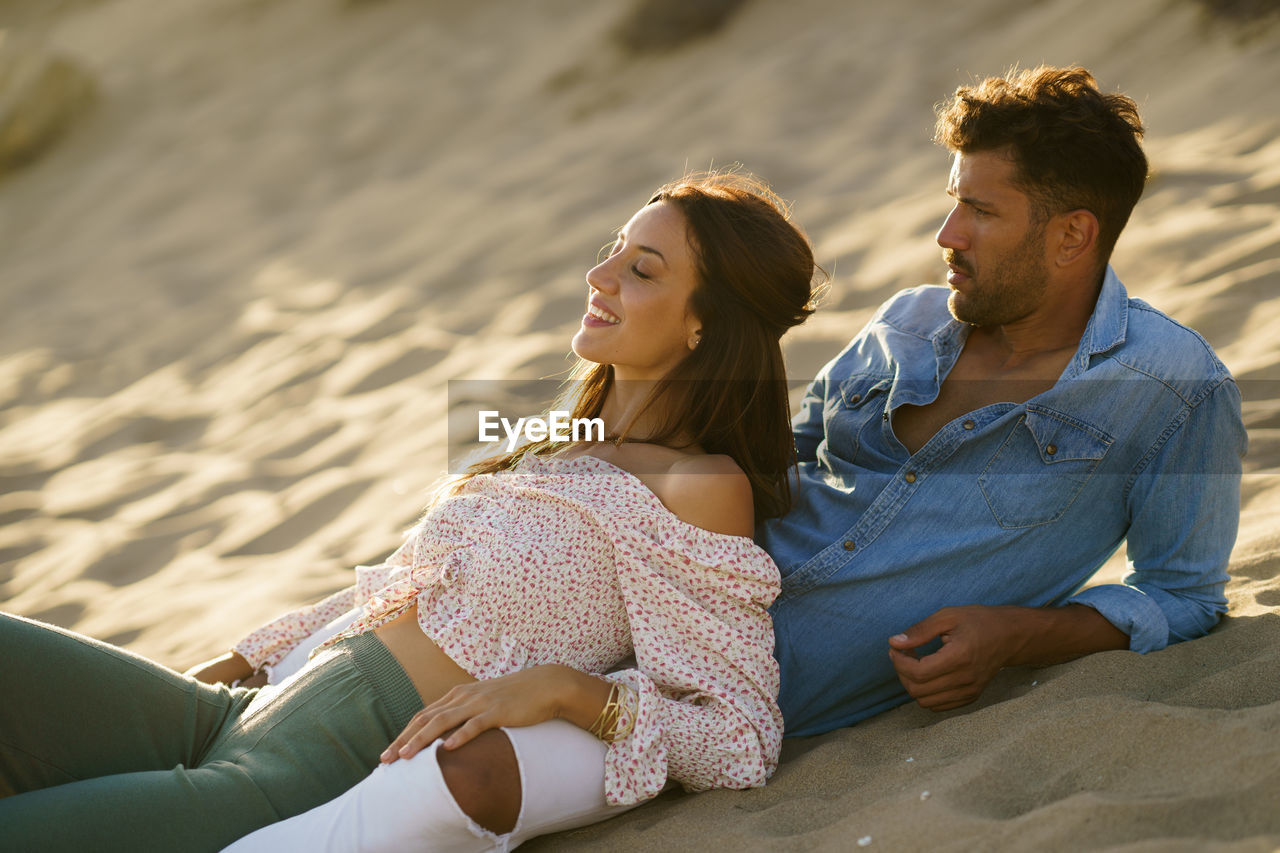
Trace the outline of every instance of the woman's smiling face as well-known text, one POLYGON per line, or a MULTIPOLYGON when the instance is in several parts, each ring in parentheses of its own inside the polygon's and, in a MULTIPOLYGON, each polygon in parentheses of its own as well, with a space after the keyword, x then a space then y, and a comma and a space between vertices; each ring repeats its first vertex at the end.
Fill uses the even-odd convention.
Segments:
POLYGON ((608 257, 585 275, 590 288, 586 313, 572 342, 572 350, 585 360, 613 365, 615 379, 659 379, 683 360, 698 343, 701 325, 690 309, 690 298, 698 283, 695 255, 689 242, 684 215, 671 203, 660 201, 641 208, 622 229, 608 257))

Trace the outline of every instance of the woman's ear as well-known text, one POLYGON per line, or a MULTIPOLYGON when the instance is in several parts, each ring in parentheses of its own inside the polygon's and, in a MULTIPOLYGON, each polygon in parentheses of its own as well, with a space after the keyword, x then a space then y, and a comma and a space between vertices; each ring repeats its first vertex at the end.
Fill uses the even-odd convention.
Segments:
POLYGON ((685 315, 686 337, 687 346, 690 351, 695 350, 702 338, 702 334, 701 321, 695 316, 691 310, 687 310, 685 315))

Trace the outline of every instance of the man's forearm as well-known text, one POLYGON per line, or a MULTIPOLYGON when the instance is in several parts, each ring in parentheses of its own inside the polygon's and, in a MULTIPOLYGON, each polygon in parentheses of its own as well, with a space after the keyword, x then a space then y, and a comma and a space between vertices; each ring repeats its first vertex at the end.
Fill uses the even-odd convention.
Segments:
POLYGON ((1010 656, 1004 665, 1045 665, 1058 663, 1100 651, 1127 649, 1129 645, 1129 636, 1116 628, 1096 610, 1084 605, 1073 604, 1061 607, 1000 607, 1001 615, 1007 615, 1011 632, 1010 656))

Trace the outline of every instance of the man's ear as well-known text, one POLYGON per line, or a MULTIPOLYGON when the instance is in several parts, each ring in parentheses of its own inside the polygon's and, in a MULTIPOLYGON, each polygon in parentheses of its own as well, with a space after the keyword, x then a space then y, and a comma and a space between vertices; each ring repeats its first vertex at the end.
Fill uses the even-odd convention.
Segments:
POLYGON ((1084 209, 1077 209, 1058 216, 1058 229, 1060 237, 1058 242, 1055 261, 1060 266, 1070 266, 1092 255, 1097 246, 1099 233, 1099 224, 1097 218, 1091 211, 1084 209))

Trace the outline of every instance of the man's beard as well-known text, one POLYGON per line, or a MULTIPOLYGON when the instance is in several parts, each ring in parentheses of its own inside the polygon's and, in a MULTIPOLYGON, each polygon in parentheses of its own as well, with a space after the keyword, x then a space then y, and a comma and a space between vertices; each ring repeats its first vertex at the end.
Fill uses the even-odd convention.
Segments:
POLYGON ((944 260, 971 277, 964 292, 953 289, 948 298, 948 310, 957 321, 977 326, 1001 326, 1020 320, 1032 313, 1040 303, 1047 284, 1047 273, 1042 256, 1044 228, 1033 231, 1003 257, 995 260, 980 281, 968 259, 951 249, 944 250, 944 260))

